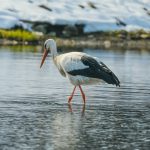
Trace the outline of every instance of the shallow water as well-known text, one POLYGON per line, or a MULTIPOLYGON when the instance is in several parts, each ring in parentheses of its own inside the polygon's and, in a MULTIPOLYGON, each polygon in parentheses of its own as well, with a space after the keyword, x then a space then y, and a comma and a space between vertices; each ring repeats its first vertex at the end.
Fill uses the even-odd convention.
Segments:
POLYGON ((108 149, 115 150, 119 149, 138 150, 150 150, 150 53, 146 52, 130 51, 122 51, 91 50, 85 49, 84 52, 98 57, 117 75, 121 82, 121 88, 105 84, 90 86, 83 86, 87 99, 86 107, 82 104, 82 99, 79 90, 76 91, 76 95, 73 100, 72 105, 67 105, 67 99, 73 88, 69 81, 61 76, 52 62, 51 58, 48 58, 42 69, 39 69, 42 54, 39 52, 29 52, 30 48, 22 52, 11 50, 11 47, 1 47, 0 50, 0 131, 0 150, 21 150, 27 149, 46 150, 63 149, 67 150, 86 149, 99 149, 104 150, 108 149))

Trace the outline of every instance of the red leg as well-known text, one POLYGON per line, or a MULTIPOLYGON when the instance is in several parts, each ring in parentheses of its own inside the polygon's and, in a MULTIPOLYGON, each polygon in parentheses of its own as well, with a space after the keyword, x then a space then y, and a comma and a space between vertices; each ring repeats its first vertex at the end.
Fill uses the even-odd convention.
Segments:
POLYGON ((68 103, 70 103, 73 97, 76 87, 77 86, 75 86, 70 97, 68 99, 68 103))
POLYGON ((84 102, 82 109, 82 117, 84 115, 85 111, 85 104, 84 102))
POLYGON ((80 85, 79 84, 79 88, 81 92, 84 104, 85 104, 85 98, 86 100, 85 95, 80 85))

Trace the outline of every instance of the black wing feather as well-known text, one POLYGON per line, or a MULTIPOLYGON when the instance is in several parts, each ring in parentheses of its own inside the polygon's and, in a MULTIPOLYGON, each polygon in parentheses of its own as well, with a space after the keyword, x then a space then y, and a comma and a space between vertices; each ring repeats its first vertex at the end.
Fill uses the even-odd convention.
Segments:
POLYGON ((97 62, 97 60, 89 56, 82 56, 81 59, 82 63, 87 66, 88 66, 88 68, 75 70, 69 71, 68 73, 74 76, 79 75, 85 76, 88 77, 96 78, 101 79, 108 83, 109 84, 115 84, 116 86, 120 86, 120 82, 116 76, 105 64, 101 62, 97 62))

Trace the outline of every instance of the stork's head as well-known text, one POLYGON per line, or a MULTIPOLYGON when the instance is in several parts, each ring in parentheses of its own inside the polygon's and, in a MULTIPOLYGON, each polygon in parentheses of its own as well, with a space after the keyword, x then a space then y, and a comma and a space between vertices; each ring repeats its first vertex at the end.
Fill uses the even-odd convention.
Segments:
POLYGON ((41 63, 40 68, 41 68, 47 56, 50 51, 51 51, 53 54, 55 50, 56 52, 56 44, 54 40, 53 39, 49 39, 45 41, 44 46, 44 51, 41 63))

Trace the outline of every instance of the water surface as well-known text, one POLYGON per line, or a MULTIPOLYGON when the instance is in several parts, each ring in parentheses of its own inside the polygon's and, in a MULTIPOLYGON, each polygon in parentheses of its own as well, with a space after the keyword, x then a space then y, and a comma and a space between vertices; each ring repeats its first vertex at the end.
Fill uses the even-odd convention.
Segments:
POLYGON ((121 88, 105 84, 90 86, 83 86, 87 99, 86 107, 82 104, 82 99, 78 88, 77 90, 71 106, 67 105, 67 98, 70 94, 73 88, 67 79, 62 77, 57 70, 54 65, 51 58, 47 59, 42 69, 39 68, 42 54, 29 47, 21 51, 16 48, 6 47, 1 47, 0 50, 0 131, 0 149, 5 150, 22 150, 26 149, 47 150, 59 150, 93 149, 102 150, 111 149, 115 150, 119 149, 146 150, 150 150, 150 53, 143 51, 123 51, 93 50, 85 49, 83 51, 91 55, 99 57, 119 78, 121 82, 121 88))

